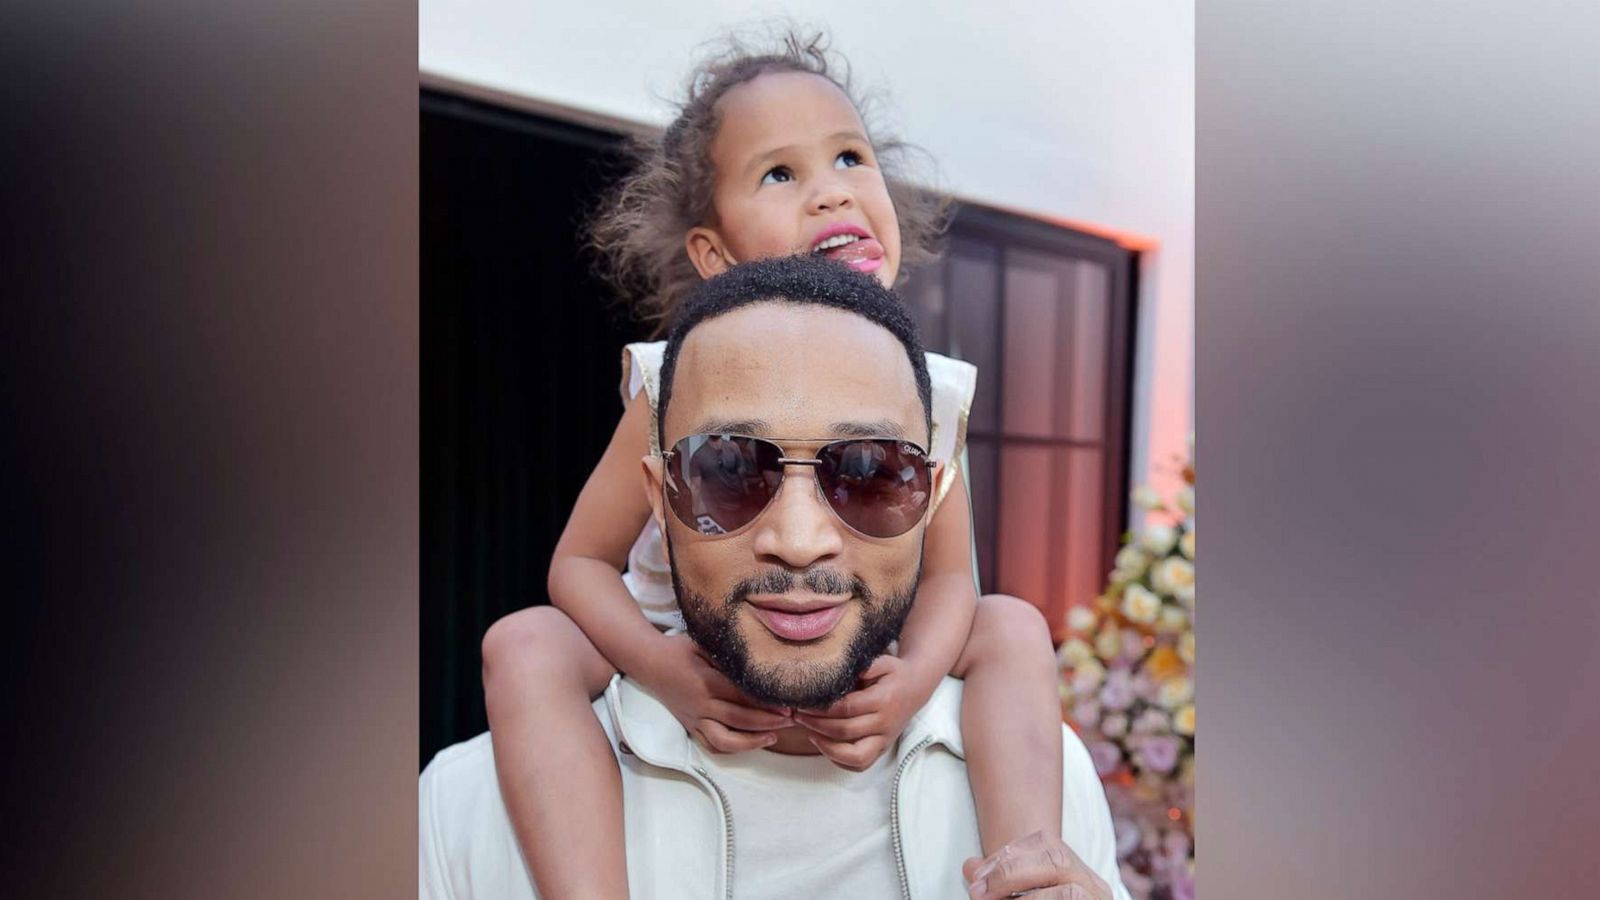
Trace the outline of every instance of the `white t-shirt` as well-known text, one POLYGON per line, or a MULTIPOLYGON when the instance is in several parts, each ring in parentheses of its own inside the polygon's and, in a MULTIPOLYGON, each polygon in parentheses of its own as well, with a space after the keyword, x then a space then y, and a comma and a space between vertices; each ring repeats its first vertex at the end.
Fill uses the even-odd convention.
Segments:
POLYGON ((869 769, 857 774, 834 765, 824 757, 780 754, 762 750, 732 754, 714 754, 695 746, 708 777, 725 793, 731 813, 735 865, 733 874, 734 900, 787 900, 819 897, 892 898, 902 895, 889 828, 894 757, 887 752, 869 769))

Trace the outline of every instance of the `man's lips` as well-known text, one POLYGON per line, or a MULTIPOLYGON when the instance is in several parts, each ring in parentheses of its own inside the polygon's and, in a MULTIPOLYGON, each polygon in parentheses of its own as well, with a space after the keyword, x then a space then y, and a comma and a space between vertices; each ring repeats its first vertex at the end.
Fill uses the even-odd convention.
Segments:
POLYGON ((808 599, 771 597, 747 600, 752 613, 768 630, 781 639, 792 641, 809 641, 828 635, 845 613, 846 598, 808 599))

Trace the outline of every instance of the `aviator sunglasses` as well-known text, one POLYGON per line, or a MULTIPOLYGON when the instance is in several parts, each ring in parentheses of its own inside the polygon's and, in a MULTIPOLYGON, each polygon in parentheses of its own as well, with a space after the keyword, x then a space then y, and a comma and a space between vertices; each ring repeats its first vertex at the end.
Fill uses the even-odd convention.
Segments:
POLYGON ((666 500, 680 522, 706 536, 729 535, 756 520, 776 497, 789 465, 814 467, 816 483, 827 505, 847 527, 867 537, 892 538, 908 532, 922 517, 930 503, 933 460, 915 443, 889 438, 784 441, 792 445, 819 445, 814 457, 791 457, 774 441, 738 434, 697 434, 683 438, 664 454, 666 500))

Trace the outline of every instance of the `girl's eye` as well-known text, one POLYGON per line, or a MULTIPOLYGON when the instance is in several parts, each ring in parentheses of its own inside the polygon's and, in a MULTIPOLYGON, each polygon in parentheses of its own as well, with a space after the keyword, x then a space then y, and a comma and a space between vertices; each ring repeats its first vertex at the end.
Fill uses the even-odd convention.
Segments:
POLYGON ((862 165, 864 161, 860 153, 852 150, 848 150, 840 153, 836 159, 835 164, 835 168, 847 168, 862 165))
POLYGON ((789 182, 793 180, 793 175, 787 167, 779 166, 768 171, 763 177, 761 181, 761 185, 765 185, 789 182))

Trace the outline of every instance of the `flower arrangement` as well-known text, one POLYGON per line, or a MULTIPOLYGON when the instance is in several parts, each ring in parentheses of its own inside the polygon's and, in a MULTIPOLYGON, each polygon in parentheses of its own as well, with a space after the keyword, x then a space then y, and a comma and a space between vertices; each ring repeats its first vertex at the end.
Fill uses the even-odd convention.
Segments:
POLYGON ((1135 488, 1132 501, 1146 511, 1147 522, 1137 533, 1126 535, 1104 591, 1091 604, 1072 607, 1068 620, 1069 632, 1058 653, 1063 673, 1061 688, 1064 716, 1084 740, 1104 782, 1116 832, 1122 879, 1134 897, 1150 900, 1191 900, 1194 896, 1194 596, 1195 586, 1194 467, 1188 462, 1182 468, 1184 484, 1170 506, 1150 488, 1135 488))

